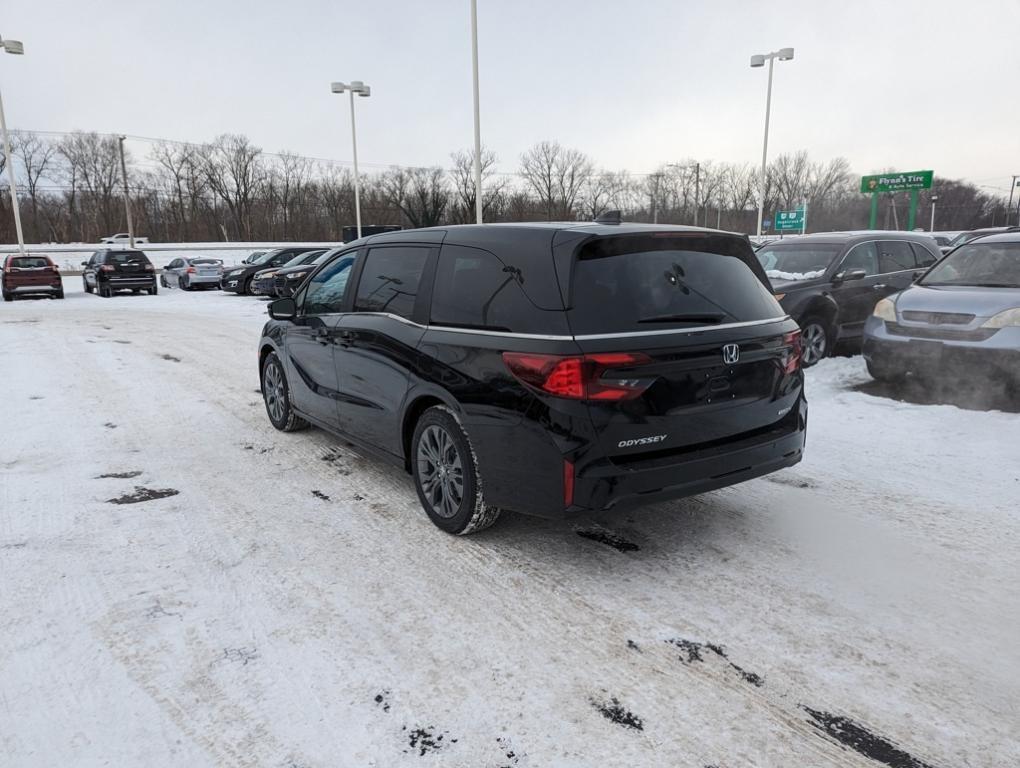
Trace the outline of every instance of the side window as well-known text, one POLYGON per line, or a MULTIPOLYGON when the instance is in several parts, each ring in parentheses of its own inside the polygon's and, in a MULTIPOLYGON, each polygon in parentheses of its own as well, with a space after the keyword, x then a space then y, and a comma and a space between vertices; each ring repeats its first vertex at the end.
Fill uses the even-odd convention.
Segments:
POLYGON ((914 252, 917 266, 920 267, 927 267, 933 265, 938 258, 922 245, 916 243, 912 243, 911 246, 914 252))
POLYGON ((507 265, 492 253, 478 249, 459 246, 444 246, 440 255, 431 305, 430 322, 441 325, 508 331, 527 332, 532 331, 530 319, 537 314, 534 307, 524 294, 521 287, 522 276, 519 269, 507 265))
POLYGON ((339 257, 317 273, 308 284, 302 301, 303 313, 308 315, 338 313, 342 311, 346 287, 358 252, 349 252, 339 257))
POLYGON ((867 276, 879 274, 879 261, 877 244, 873 242, 866 242, 853 247, 845 257, 839 269, 840 272, 855 269, 864 269, 867 276))
POLYGON ((369 252, 362 270, 353 311, 389 313, 408 318, 412 316, 420 282, 430 249, 426 247, 397 246, 372 248, 369 252))
POLYGON ((882 274, 916 269, 914 256, 909 243, 905 241, 880 241, 879 267, 882 274))

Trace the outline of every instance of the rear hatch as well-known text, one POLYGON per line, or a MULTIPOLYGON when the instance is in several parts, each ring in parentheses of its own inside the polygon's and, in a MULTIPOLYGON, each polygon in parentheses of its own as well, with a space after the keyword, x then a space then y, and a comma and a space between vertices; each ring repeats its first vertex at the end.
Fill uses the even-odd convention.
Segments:
POLYGON ((31 256, 17 257, 10 258, 5 269, 4 279, 7 290, 29 287, 59 285, 60 277, 56 267, 45 257, 31 256))
POLYGON ((193 259, 190 263, 195 270, 195 274, 204 277, 218 277, 222 271, 222 262, 216 259, 193 259))
POLYGON ((105 270, 112 279, 138 279, 146 277, 150 277, 154 274, 152 264, 144 253, 140 251, 111 251, 107 253, 104 262, 104 267, 111 267, 105 270))
POLYGON ((802 388, 799 367, 799 331, 776 302, 767 280, 747 241, 735 235, 673 232, 614 236, 589 240, 576 251, 568 294, 568 320, 588 368, 588 409, 597 439, 606 455, 625 464, 652 452, 660 456, 684 453, 719 444, 771 434, 793 407, 802 388))

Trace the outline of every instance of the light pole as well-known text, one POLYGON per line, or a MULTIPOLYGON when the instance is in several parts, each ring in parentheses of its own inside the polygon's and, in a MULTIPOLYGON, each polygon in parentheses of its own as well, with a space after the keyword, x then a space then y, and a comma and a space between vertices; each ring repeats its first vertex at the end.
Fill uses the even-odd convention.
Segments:
POLYGON ((134 250, 135 246, 133 225, 130 202, 129 193, 124 147, 124 143, 126 136, 122 135, 118 137, 118 142, 122 175, 127 224, 129 239, 129 249, 134 250))
POLYGON ((471 0, 471 33, 472 55, 474 129, 474 160, 473 167, 476 197, 475 206, 477 224, 483 224, 482 178, 481 171, 481 145, 480 122, 479 91, 478 51, 477 34, 477 0, 471 0))
POLYGON ((753 68, 762 67, 768 60, 768 81, 761 174, 761 185, 757 223, 757 236, 762 236, 762 222, 763 216, 766 174, 768 141, 774 61, 778 58, 781 61, 793 60, 794 56, 794 48, 788 47, 766 54, 756 54, 751 57, 749 65, 753 68))
POLYGON ((356 94, 362 97, 369 97, 371 92, 370 86, 366 85, 361 81, 352 81, 348 84, 341 82, 333 82, 330 89, 334 93, 342 93, 346 91, 349 93, 350 103, 354 173, 355 207, 356 216, 357 238, 360 239, 362 231, 360 205, 360 181, 358 168, 354 96, 356 94))
MULTIPOLYGON (((1012 205, 1015 189, 1018 185, 1017 181, 1020 176, 1014 174, 1011 181, 1009 202, 1007 206, 1006 217, 1006 225, 1009 226, 1010 217, 1012 213, 1012 205)), ((1018 204, 1018 225, 1020 225, 1020 204, 1018 204)))
MULTIPOLYGON (((9 186, 19 251, 20 256, 26 255, 17 194, 16 181, 13 158, 3 109, 2 98, 0 96, 0 131, 2 131, 4 149, 9 181, 9 186)), ((15 55, 21 55, 25 52, 23 45, 20 41, 0 39, 0 47, 7 53, 15 55)))
POLYGON ((936 203, 939 199, 938 195, 930 195, 931 207, 931 217, 929 233, 935 232, 935 215, 936 203))

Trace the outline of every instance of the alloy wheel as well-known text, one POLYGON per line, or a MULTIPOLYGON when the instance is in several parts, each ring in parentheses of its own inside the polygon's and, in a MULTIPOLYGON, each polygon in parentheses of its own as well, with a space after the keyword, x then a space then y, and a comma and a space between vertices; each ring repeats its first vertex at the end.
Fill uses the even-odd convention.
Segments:
POLYGON ((283 420, 286 406, 286 396, 283 375, 277 363, 274 362, 267 366, 264 379, 264 396, 268 411, 275 423, 283 420))
POLYGON ((804 328, 802 332, 802 340, 803 348, 802 359, 804 364, 808 366, 813 365, 824 357, 827 351, 827 335, 825 329, 820 325, 816 323, 811 323, 804 328))
POLYGON ((433 424, 425 429, 420 438, 417 451, 418 475, 422 490, 434 513, 443 518, 453 518, 457 513, 464 497, 464 470, 462 457, 451 435, 441 426, 433 424))

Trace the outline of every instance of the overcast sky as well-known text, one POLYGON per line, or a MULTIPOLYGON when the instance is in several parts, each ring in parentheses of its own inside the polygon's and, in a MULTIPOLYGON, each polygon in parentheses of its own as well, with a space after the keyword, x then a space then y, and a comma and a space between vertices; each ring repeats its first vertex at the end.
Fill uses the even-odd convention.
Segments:
MULTIPOLYGON (((601 167, 642 172, 685 157, 760 163, 767 70, 748 68, 749 55, 793 45, 795 61, 776 64, 770 155, 806 148, 815 160, 845 155, 856 171, 933 169, 937 175, 1004 187, 1020 166, 1020 0, 840 0, 788 0, 769 3, 732 0, 479 0, 482 141, 498 154, 502 170, 513 170, 522 151, 539 140, 554 139, 589 153, 601 167)), ((170 0, 23 0, 3 3, 0 34, 25 42, 26 56, 0 56, 0 82, 11 127, 52 131, 89 130, 198 141, 226 132, 244 133, 269 152, 285 149, 316 157, 350 160, 350 130, 346 99, 329 93, 330 80, 362 79, 373 87, 372 97, 358 100, 359 157, 366 166, 449 164, 449 153, 472 143, 469 0, 288 0, 170 0)))

